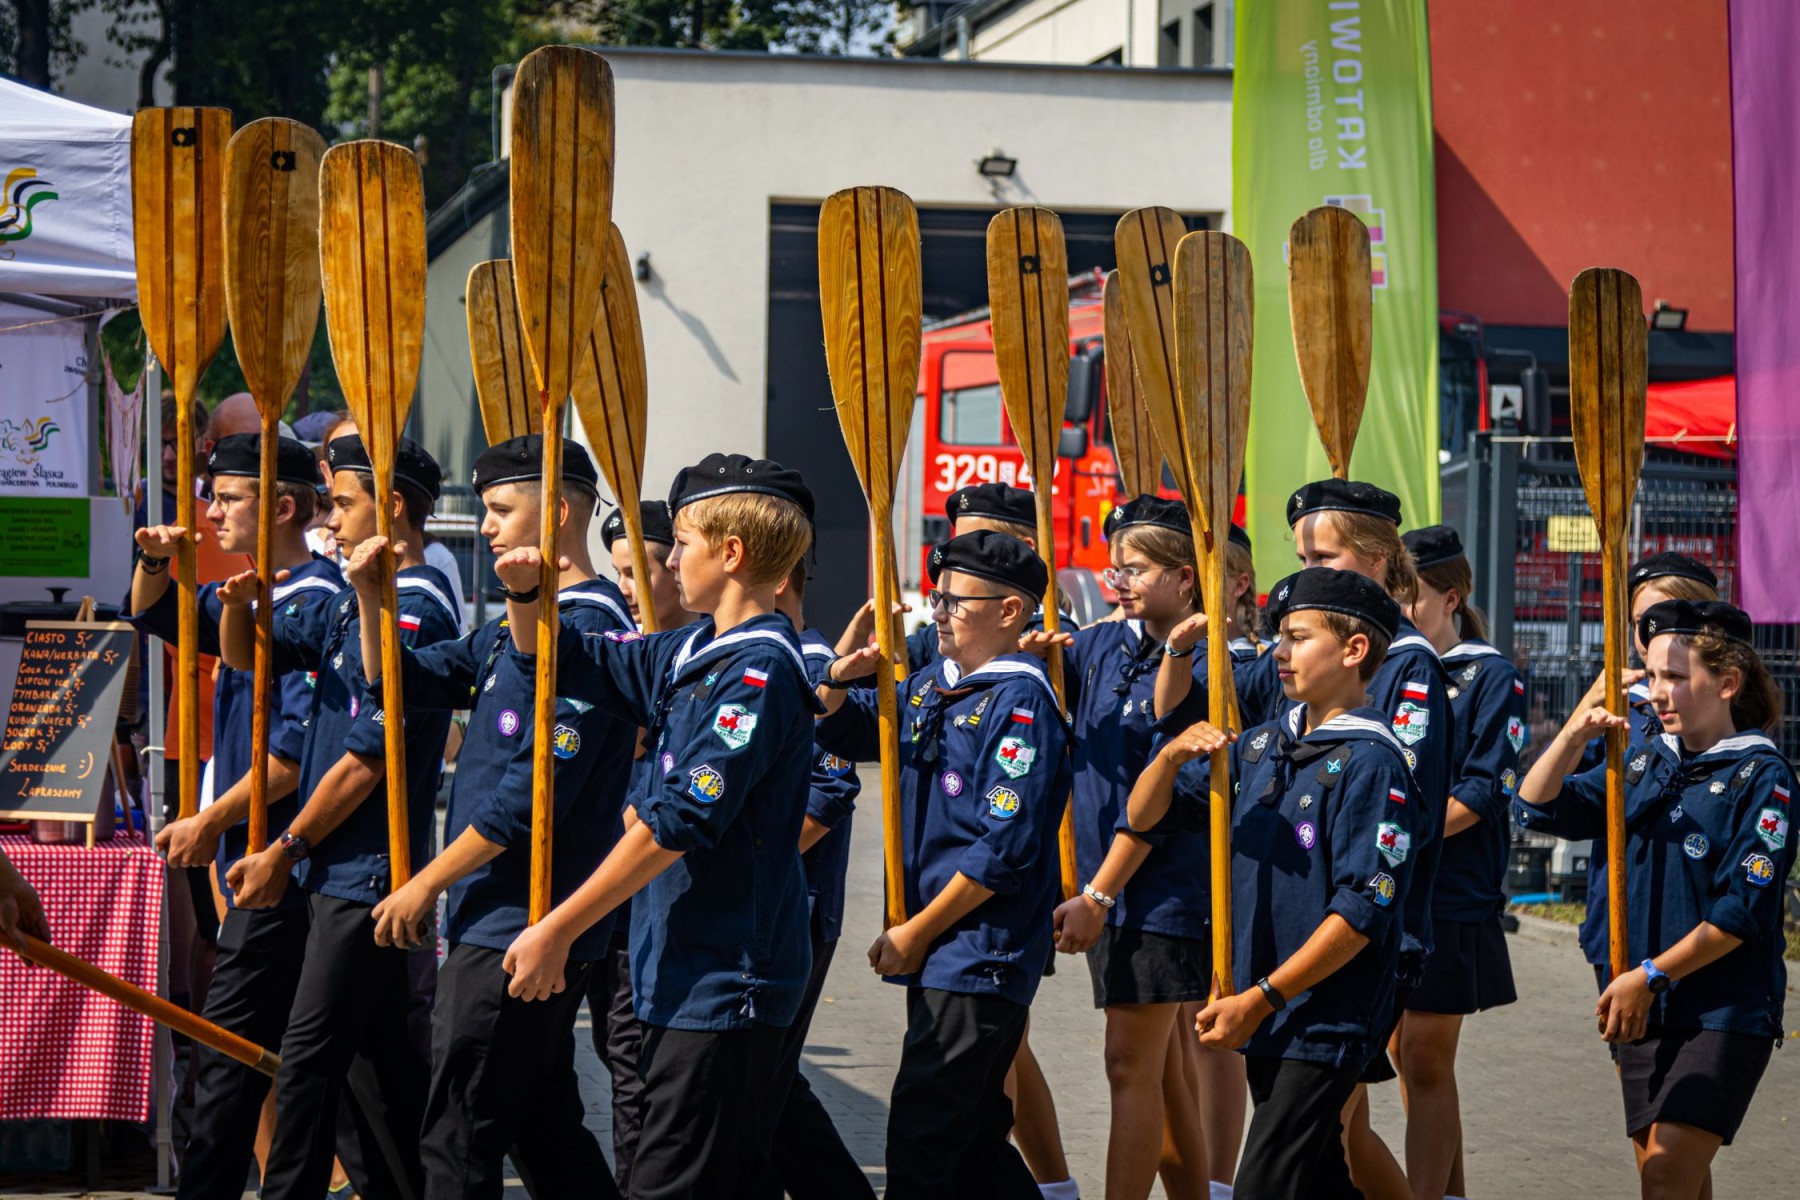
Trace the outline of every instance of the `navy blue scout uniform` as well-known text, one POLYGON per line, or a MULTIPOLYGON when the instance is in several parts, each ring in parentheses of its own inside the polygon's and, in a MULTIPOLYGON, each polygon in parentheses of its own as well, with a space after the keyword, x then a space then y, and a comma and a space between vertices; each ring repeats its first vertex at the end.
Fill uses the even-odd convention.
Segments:
POLYGON ((1457 766, 1449 795, 1481 817, 1477 825, 1445 840, 1433 910, 1436 919, 1478 923, 1498 914, 1504 906, 1503 883, 1507 867, 1511 802, 1519 781, 1519 757, 1526 740, 1526 700, 1524 679, 1505 654, 1481 639, 1468 639, 1447 651, 1441 660, 1452 681, 1448 688, 1458 737, 1457 766))
MULTIPOLYGON (((451 947, 440 971, 433 1010, 432 1071, 421 1142, 428 1200, 500 1196, 508 1153, 536 1195, 616 1194, 599 1144, 583 1124, 585 1110, 574 1069, 574 1025, 588 973, 609 948, 611 917, 583 933, 571 947, 566 989, 545 1004, 508 997, 503 953, 528 924, 535 732, 535 680, 508 651, 513 644, 504 615, 461 639, 401 653, 403 686, 410 710, 469 708, 470 716, 446 813, 446 846, 471 828, 504 851, 449 886, 444 934, 451 947)), ((554 783, 551 883, 553 903, 566 898, 593 872, 619 835, 636 730, 581 700, 558 696, 553 729, 554 783)), ((559 622, 585 635, 635 631, 623 596, 612 582, 593 579, 563 588, 558 595, 559 622)), ((478 495, 507 482, 542 486, 542 436, 530 435, 499 442, 477 458, 472 481, 478 495)), ((583 446, 565 438, 562 454, 563 497, 570 505, 593 504, 598 475, 583 446)), ((364 702, 379 703, 380 681, 371 681, 364 702)))
MULTIPOLYGON (((1036 1184, 1007 1138, 1014 1116, 1002 1088, 1051 949, 1053 909, 1059 885, 1055 837, 1070 784, 1066 726, 1042 662, 1030 654, 1001 654, 968 674, 948 658, 897 685, 902 717, 900 793, 905 910, 916 915, 960 873, 995 893, 935 940, 918 974, 889 980, 907 986, 908 1030, 890 1102, 887 1151, 888 1195, 898 1200, 931 1195, 1036 1195, 1036 1184)), ((993 530, 960 535, 933 550, 929 567, 934 584, 947 570, 1041 596, 1048 570, 1024 542, 993 530)), ((851 690, 843 707, 820 723, 819 742, 842 758, 864 761, 879 757, 876 697, 868 690, 851 690)))
MULTIPOLYGON (((1281 719, 1244 732, 1232 748, 1233 798, 1232 864, 1235 989, 1249 993, 1300 949, 1330 913, 1338 915, 1369 942, 1344 966, 1267 1017, 1243 1047, 1255 1110, 1235 1187, 1247 1195, 1354 1196, 1339 1139, 1339 1112, 1365 1067, 1380 1053, 1393 1022, 1403 909, 1410 890, 1418 886, 1416 849, 1422 805, 1387 708, 1357 708, 1305 733, 1305 706, 1296 705, 1281 719)), ((1356 615, 1390 631, 1398 626, 1399 607, 1372 582, 1347 572, 1313 568, 1277 585, 1285 608, 1324 608, 1356 615)), ((1185 765, 1176 787, 1190 809, 1207 804, 1205 760, 1185 765)))
MULTIPOLYGON (((307 925, 305 893, 290 887, 273 909, 238 909, 225 875, 248 849, 247 820, 225 831, 215 858, 217 881, 228 905, 218 941, 219 953, 202 1013, 206 1019, 263 1046, 278 1046, 288 1019, 303 956, 307 925)), ((194 1115, 183 1155, 178 1196, 213 1197, 241 1187, 251 1162, 260 1109, 270 1085, 269 1078, 207 1047, 197 1048, 194 1115)), ((214 689, 214 792, 221 795, 251 770, 254 672, 234 670, 220 661, 214 689)), ((269 754, 296 763, 301 760, 313 681, 308 673, 294 671, 276 678, 270 711, 269 754)), ((335 564, 315 556, 272 590, 276 611, 295 610, 335 595, 343 584, 335 564)), ((260 434, 226 436, 217 443, 206 466, 210 475, 256 478, 260 475, 260 434)), ((276 482, 315 486, 318 478, 315 455, 299 442, 284 438, 278 444, 276 482)), ((130 618, 134 625, 173 644, 177 637, 179 595, 171 587, 145 612, 130 618)), ((199 590, 199 653, 220 656, 218 582, 199 590)), ((279 832, 299 809, 298 791, 269 803, 269 829, 279 832)))
MULTIPOLYGON (((282 1048, 283 1063, 275 1084, 278 1116, 265 1176, 265 1196, 311 1199, 327 1186, 339 1096, 353 1056, 367 1060, 369 1091, 352 1084, 352 1098, 376 1143, 396 1148, 387 1161, 396 1188, 422 1189, 416 1148, 429 1067, 407 1032, 407 1014, 413 1003, 406 951, 374 944, 370 911, 390 890, 386 788, 382 779, 337 828, 314 847, 283 837, 290 856, 299 858, 295 879, 307 893, 311 921, 301 976, 282 1048)), ((328 770, 350 752, 379 761, 385 753, 385 713, 363 693, 358 600, 348 586, 324 603, 274 614, 272 643, 277 671, 310 671, 316 678, 301 769, 301 796, 308 801, 328 770)), ((450 713, 407 713, 404 726, 410 853, 415 870, 433 856, 436 793, 450 713)), ((460 617, 450 581, 434 568, 419 565, 396 573, 399 640, 415 649, 459 636, 460 617)), ((442 478, 434 461, 413 442, 402 439, 396 454, 394 481, 437 499, 442 478)), ((327 462, 333 471, 371 472, 360 438, 346 436, 329 443, 327 462)))
MULTIPOLYGON (((829 830, 802 855, 810 908, 812 964, 800 1012, 787 1031, 780 1064, 761 1109, 768 1147, 754 1184, 744 1189, 745 1196, 779 1200, 784 1193, 798 1197, 873 1198, 874 1193, 856 1158, 847 1150, 829 1114, 799 1067, 805 1039, 841 933, 853 811, 861 787, 854 762, 815 745, 805 814, 829 830)), ((810 679, 819 680, 836 656, 832 644, 810 627, 799 634, 810 679)))
MULTIPOLYGON (((719 635, 710 617, 670 633, 585 635, 563 628, 558 645, 558 690, 646 730, 651 775, 634 808, 659 847, 682 854, 631 899, 631 966, 635 1012, 647 1028, 639 1068, 645 1084, 643 1129, 633 1172, 633 1195, 714 1195, 741 1184, 760 1148, 742 1114, 766 1088, 779 1058, 783 1034, 800 1011, 810 967, 807 890, 798 849, 814 752, 812 719, 820 710, 792 622, 778 612, 754 617, 719 635), (723 1122, 750 1133, 714 1136, 723 1122)), ((688 503, 728 494, 761 494, 792 502, 812 519, 812 498, 797 474, 768 461, 716 454, 677 474, 668 500, 672 518, 688 503)))

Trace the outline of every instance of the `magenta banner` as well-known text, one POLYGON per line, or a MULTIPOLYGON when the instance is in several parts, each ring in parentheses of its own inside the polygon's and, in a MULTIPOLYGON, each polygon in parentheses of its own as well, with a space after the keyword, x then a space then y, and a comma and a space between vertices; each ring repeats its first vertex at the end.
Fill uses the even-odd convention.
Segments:
POLYGON ((1733 129, 1738 460, 1738 576, 1742 590, 1734 599, 1758 622, 1800 622, 1800 593, 1794 568, 1800 561, 1800 223, 1795 214, 1800 195, 1800 71, 1795 70, 1794 51, 1800 44, 1800 5, 1793 0, 1731 0, 1729 7, 1733 129))

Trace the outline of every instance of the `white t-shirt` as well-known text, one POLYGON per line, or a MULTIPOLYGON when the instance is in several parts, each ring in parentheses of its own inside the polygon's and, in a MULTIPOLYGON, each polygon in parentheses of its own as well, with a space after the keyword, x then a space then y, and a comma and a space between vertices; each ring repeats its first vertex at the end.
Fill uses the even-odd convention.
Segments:
POLYGON ((458 563, 452 551, 443 542, 431 542, 426 547, 424 555, 427 565, 438 569, 453 583, 459 612, 467 621, 467 609, 466 586, 458 563))

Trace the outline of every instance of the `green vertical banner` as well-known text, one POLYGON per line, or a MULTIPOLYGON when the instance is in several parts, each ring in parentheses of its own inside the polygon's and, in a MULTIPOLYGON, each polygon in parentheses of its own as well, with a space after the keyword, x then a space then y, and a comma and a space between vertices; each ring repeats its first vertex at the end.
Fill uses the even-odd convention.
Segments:
POLYGON ((1360 216, 1370 229, 1373 284, 1372 360, 1369 396, 1352 463, 1351 477, 1387 488, 1400 496, 1406 529, 1439 520, 1438 311, 1429 48, 1425 0, 1241 0, 1237 6, 1233 116, 1233 232, 1250 248, 1256 275, 1252 406, 1245 479, 1248 527, 1255 541, 1259 583, 1264 587, 1296 568, 1283 508, 1295 487, 1331 474, 1300 383, 1289 313, 1286 241, 1291 223, 1309 208, 1339 204, 1360 216))

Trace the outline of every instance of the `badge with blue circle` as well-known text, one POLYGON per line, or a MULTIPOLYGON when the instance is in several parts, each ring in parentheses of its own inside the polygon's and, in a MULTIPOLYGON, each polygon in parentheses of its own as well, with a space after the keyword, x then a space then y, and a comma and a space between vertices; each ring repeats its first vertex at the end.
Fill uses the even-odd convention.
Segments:
POLYGON ((1373 900, 1376 905, 1384 908, 1391 904, 1396 894, 1396 884, 1394 879, 1384 871, 1372 876, 1369 883, 1373 891, 1373 900))
POLYGON ((516 735, 521 726, 521 720, 519 715, 515 710, 507 709, 501 711, 498 715, 496 724, 500 734, 505 737, 511 737, 516 735))
POLYGON ((581 740, 579 733, 568 725, 558 724, 553 728, 553 752, 556 758, 566 760, 574 757, 580 752, 581 740))
POLYGON ((1709 849, 1709 841, 1703 834, 1696 832, 1687 835, 1684 839, 1682 845, 1683 852, 1692 860, 1702 860, 1709 849))
POLYGON ((704 763, 690 770, 689 794, 701 803, 709 805, 717 801, 722 795, 725 788, 725 782, 722 775, 708 764, 704 763))
POLYGON ((1016 816, 1020 808, 1021 798, 1017 792, 1009 788, 997 785, 988 792, 984 798, 988 801, 990 814, 998 820, 1009 820, 1016 816))
POLYGON ((1740 864, 1745 868, 1747 882, 1756 887, 1767 887, 1775 880, 1775 867, 1773 861, 1767 856, 1760 854, 1751 854, 1740 864))

